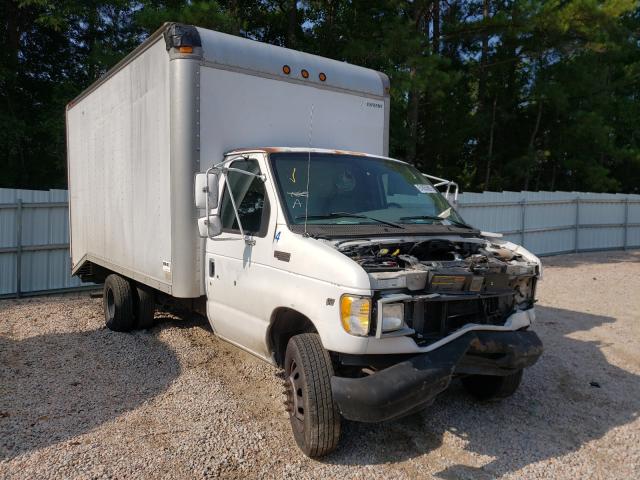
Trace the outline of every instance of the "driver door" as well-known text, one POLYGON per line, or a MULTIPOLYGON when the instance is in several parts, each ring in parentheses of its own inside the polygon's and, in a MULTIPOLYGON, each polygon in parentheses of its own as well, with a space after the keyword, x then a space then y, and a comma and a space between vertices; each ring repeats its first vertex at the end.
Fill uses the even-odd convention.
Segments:
MULTIPOLYGON (((228 175, 228 185, 224 184, 219 210, 223 231, 220 236, 206 239, 206 262, 207 314, 212 327, 217 335, 260 356, 269 357, 265 342, 268 318, 264 318, 267 307, 262 303, 269 288, 269 267, 273 252, 272 242, 275 226, 275 214, 269 184, 256 177, 230 171, 228 175), (233 195, 242 227, 250 242, 242 236, 230 196, 233 195)), ((261 174, 267 171, 264 156, 255 154, 250 158, 237 160, 229 164, 230 168, 261 174)))

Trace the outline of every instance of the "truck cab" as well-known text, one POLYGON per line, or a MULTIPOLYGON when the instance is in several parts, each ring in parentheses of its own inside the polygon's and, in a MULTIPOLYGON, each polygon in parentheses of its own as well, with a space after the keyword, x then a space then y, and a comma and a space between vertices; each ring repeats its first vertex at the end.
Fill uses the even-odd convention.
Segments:
POLYGON ((338 150, 270 147, 229 151, 221 162, 196 178, 195 203, 209 212, 199 220, 200 233, 206 240, 206 278, 207 316, 215 334, 284 369, 287 408, 299 446, 309 455, 324 455, 335 445, 328 439, 320 446, 308 439, 319 432, 340 429, 335 425, 340 416, 356 421, 373 422, 398 418, 428 406, 457 376, 477 398, 507 397, 519 386, 523 369, 535 363, 542 351, 541 342, 533 331, 535 288, 542 271, 539 259, 523 248, 467 225, 452 205, 422 173, 405 162, 381 156, 338 150), (318 394, 326 403, 320 412, 318 394))

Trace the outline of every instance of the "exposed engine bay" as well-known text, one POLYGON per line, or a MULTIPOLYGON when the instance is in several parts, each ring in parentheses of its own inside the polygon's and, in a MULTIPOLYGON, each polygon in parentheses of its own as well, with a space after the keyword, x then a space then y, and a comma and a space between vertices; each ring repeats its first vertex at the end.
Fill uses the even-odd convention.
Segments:
MULTIPOLYGON (((528 257, 516 246, 507 242, 481 238, 450 237, 415 240, 355 240, 336 242, 336 248, 361 266, 368 274, 377 299, 394 294, 404 294, 402 320, 405 326, 415 332, 414 338, 418 344, 428 343, 443 337, 469 323, 479 324, 504 325, 508 316, 517 310, 526 310, 532 307, 534 302, 536 281, 540 273, 538 259, 528 257)), ((384 336, 386 328, 380 330, 384 336)))

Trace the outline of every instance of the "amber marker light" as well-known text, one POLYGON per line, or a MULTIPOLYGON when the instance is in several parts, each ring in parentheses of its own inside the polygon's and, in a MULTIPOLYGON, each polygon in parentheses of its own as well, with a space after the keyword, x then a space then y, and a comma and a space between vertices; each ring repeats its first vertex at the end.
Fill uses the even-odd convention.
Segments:
POLYGON ((321 81, 323 82, 326 81, 326 77, 327 78, 325 73, 321 72, 319 75, 320 82, 321 81))
POLYGON ((288 65, 284 65, 282 68, 283 73, 287 75, 289 75, 291 71, 291 69, 288 65))
POLYGON ((306 79, 309 78, 309 72, 307 70, 303 69, 302 68, 301 73, 302 77, 306 79))
POLYGON ((182 53, 187 53, 185 54, 193 53, 193 47, 189 46, 180 46, 179 48, 179 52, 182 53))

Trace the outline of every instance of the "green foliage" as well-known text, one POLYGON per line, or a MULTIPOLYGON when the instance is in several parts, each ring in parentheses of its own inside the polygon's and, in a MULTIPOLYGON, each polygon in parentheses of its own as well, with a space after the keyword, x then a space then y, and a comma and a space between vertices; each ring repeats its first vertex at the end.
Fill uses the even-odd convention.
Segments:
POLYGON ((640 192, 640 6, 636 0, 395 0, 137 0, 0 0, 0 41, 0 139, 2 172, 0 186, 35 188, 66 186, 64 115, 65 105, 165 21, 181 21, 358 64, 387 72, 392 84, 391 155, 409 160, 430 173, 455 178, 466 189, 555 189, 640 192))

